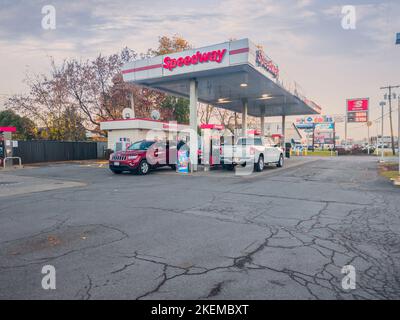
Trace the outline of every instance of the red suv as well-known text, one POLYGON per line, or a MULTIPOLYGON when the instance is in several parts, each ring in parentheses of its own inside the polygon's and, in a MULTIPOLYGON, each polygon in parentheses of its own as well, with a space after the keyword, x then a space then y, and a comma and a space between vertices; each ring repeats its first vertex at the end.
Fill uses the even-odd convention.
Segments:
MULTIPOLYGON (((148 140, 143 140, 134 143, 128 147, 127 151, 119 151, 110 155, 109 163, 109 167, 112 172, 116 174, 119 174, 125 171, 136 172, 141 175, 145 175, 152 169, 164 166, 169 166, 175 170, 176 166, 176 146, 165 141, 160 142, 148 140)), ((179 149, 180 144, 179 142, 178 147, 179 149)))

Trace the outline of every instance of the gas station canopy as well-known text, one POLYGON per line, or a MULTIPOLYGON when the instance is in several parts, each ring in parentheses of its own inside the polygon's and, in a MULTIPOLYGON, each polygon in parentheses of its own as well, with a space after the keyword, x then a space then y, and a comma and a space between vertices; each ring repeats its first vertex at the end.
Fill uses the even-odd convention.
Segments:
POLYGON ((243 103, 247 103, 247 113, 252 116, 270 116, 318 114, 322 110, 315 103, 285 89, 279 82, 279 69, 263 51, 247 39, 243 39, 191 50, 158 56, 125 64, 122 70, 124 81, 134 83, 155 89, 177 96, 190 97, 190 82, 196 80, 198 101, 210 104, 236 112, 243 112, 243 103))

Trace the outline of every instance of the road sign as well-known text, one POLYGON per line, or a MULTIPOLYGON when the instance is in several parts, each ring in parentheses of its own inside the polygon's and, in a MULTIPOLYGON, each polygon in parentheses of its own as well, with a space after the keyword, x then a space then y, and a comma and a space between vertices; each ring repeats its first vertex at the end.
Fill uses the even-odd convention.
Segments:
POLYGON ((334 118, 334 122, 337 123, 341 123, 345 122, 345 116, 337 115, 335 115, 334 118))

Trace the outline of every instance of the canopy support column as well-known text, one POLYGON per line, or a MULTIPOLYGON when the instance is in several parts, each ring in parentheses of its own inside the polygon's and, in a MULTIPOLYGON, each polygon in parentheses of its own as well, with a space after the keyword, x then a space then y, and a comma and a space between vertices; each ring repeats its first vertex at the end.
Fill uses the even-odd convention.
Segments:
POLYGON ((286 102, 286 96, 284 96, 284 103, 282 107, 282 148, 285 148, 285 130, 286 132, 285 123, 286 117, 285 112, 287 100, 286 102))
POLYGON ((265 106, 264 106, 262 107, 261 108, 261 115, 260 120, 261 132, 261 136, 264 137, 265 137, 265 106))
POLYGON ((284 115, 282 115, 282 145, 284 148, 285 144, 285 120, 286 116, 284 115))
POLYGON ((243 99, 242 114, 242 136, 245 137, 247 136, 247 119, 248 107, 248 103, 247 99, 243 99))
POLYGON ((198 84, 196 79, 191 79, 190 82, 190 106, 189 104, 190 110, 190 161, 192 165, 192 170, 197 171, 198 160, 198 156, 197 152, 198 148, 197 120, 197 115, 198 93, 198 84))

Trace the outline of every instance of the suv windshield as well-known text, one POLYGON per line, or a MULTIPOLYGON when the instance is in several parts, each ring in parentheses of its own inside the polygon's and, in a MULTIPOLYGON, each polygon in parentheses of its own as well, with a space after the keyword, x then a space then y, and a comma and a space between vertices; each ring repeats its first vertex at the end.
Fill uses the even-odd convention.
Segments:
POLYGON ((134 143, 128 147, 128 150, 148 150, 150 146, 154 144, 154 141, 139 141, 134 143))

